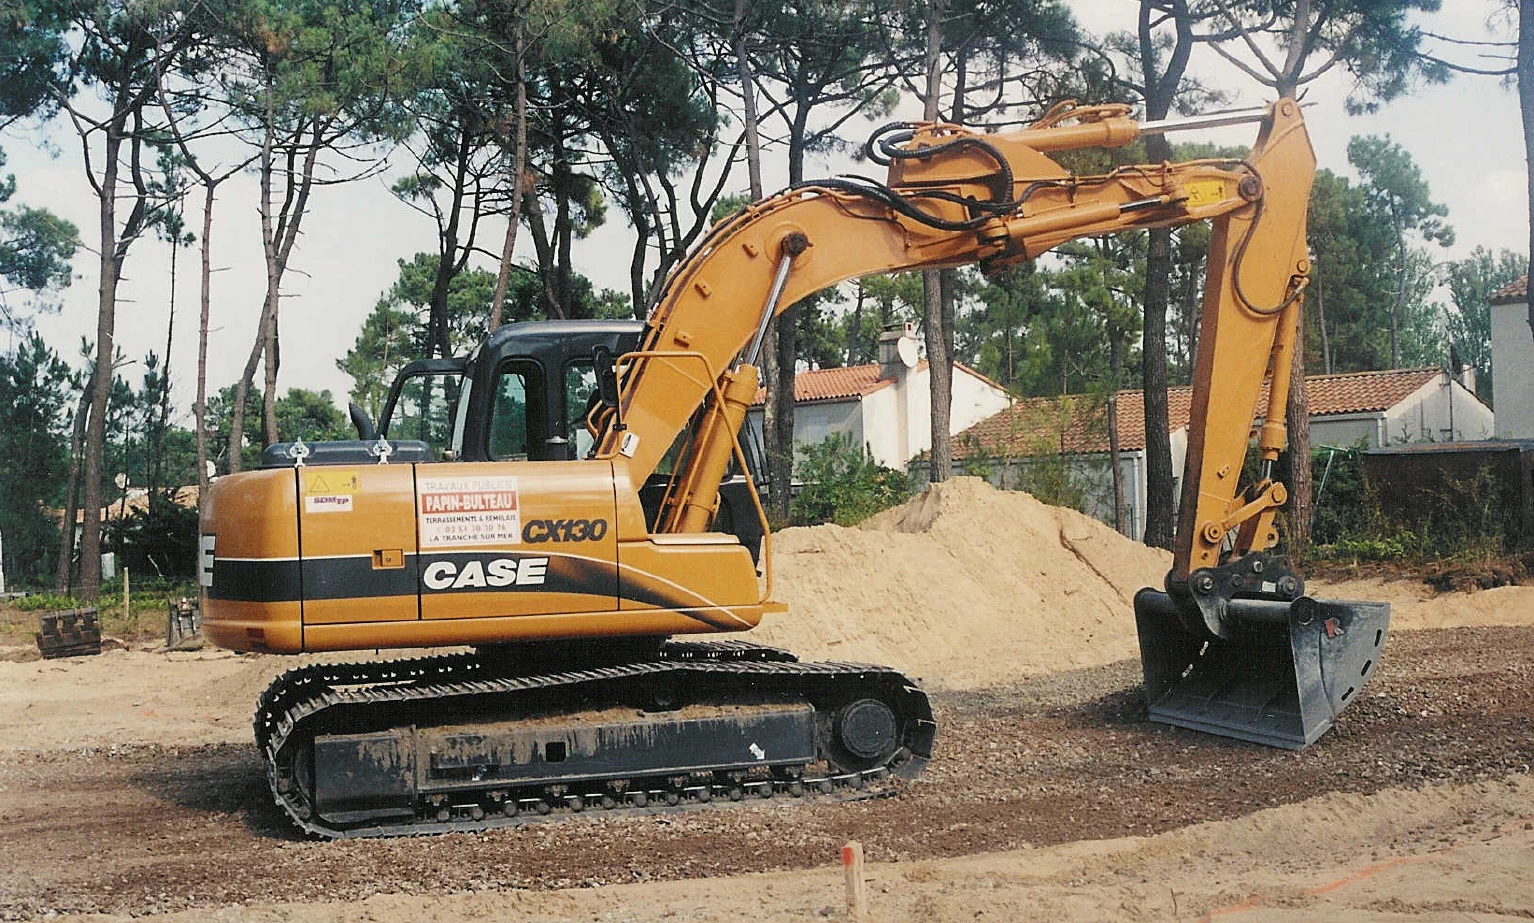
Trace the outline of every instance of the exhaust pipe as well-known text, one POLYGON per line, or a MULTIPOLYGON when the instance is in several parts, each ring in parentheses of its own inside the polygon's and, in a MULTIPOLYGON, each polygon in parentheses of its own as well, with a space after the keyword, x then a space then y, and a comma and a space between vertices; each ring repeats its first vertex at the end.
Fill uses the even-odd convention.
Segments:
POLYGON ((1134 604, 1150 720, 1284 749, 1303 749, 1331 728, 1340 713, 1359 698, 1361 690, 1377 668, 1388 628, 1390 606, 1386 603, 1314 599, 1305 595, 1293 600, 1231 599, 1226 612, 1235 629, 1227 639, 1193 633, 1185 626, 1178 603, 1166 593, 1148 588, 1137 593, 1134 604))

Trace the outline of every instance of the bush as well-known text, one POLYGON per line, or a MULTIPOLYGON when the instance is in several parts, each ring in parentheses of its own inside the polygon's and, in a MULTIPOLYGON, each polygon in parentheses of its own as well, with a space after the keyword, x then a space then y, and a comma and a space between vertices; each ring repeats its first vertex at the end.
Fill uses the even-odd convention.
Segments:
POLYGON ((803 459, 798 473, 805 484, 792 501, 791 513, 793 524, 806 525, 833 522, 839 525, 852 525, 878 512, 905 502, 913 493, 911 482, 905 473, 875 463, 864 447, 856 446, 846 434, 832 434, 820 444, 802 447, 803 459))
POLYGON ((147 508, 130 509, 124 519, 107 522, 102 550, 121 551, 119 565, 130 567, 133 572, 147 577, 152 575, 171 580, 190 577, 196 574, 198 547, 198 510, 178 505, 173 498, 173 490, 150 495, 147 508))
POLYGON ((1312 452, 1312 472, 1313 500, 1311 542, 1315 545, 1333 544, 1350 535, 1355 536, 1369 526, 1373 506, 1368 495, 1363 477, 1362 444, 1345 449, 1319 448, 1312 452))

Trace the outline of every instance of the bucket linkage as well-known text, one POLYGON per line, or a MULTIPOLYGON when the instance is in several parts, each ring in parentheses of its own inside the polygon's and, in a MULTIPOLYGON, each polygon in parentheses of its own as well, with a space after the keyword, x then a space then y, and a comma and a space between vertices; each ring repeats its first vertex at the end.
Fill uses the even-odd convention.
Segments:
POLYGON ((1345 708, 1360 698, 1360 691, 1378 666, 1390 620, 1388 603, 1316 599, 1303 595, 1303 585, 1280 559, 1255 555, 1227 565, 1193 572, 1185 584, 1168 580, 1169 593, 1142 588, 1134 602, 1150 720, 1276 747, 1301 750, 1326 732, 1345 708))

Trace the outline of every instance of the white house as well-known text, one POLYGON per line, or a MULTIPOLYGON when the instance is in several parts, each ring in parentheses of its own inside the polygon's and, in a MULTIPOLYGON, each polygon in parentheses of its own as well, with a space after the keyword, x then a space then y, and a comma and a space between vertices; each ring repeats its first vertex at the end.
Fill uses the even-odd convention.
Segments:
MULTIPOLYGON (((917 361, 915 331, 910 324, 883 333, 880 343, 880 362, 866 365, 805 371, 796 374, 794 390, 794 429, 796 445, 817 445, 833 433, 845 433, 855 445, 866 445, 874 460, 887 467, 904 468, 913 457, 931 448, 930 370, 925 360, 917 361)), ((1004 388, 965 366, 954 363, 949 433, 958 433, 1006 408, 1012 400, 1004 388)), ((753 438, 760 441, 765 391, 760 392, 747 420, 753 438)))
POLYGON ((1534 439, 1534 335, 1528 322, 1529 312, 1528 275, 1494 292, 1490 298, 1491 310, 1491 345, 1496 407, 1496 438, 1501 439, 1534 439))
MULTIPOLYGON (((1312 376, 1306 379, 1312 447, 1363 445, 1370 448, 1409 442, 1478 440, 1491 438, 1496 424, 1491 410, 1464 384, 1436 367, 1312 376)), ((954 437, 951 448, 956 468, 983 474, 1002 487, 1015 487, 1025 482, 1043 457, 1064 457, 1071 479, 1083 492, 1084 512, 1113 523, 1113 490, 1107 462, 1108 450, 1105 401, 1085 395, 1022 400, 954 437)), ((1143 537, 1147 490, 1143 391, 1122 391, 1115 395, 1121 478, 1125 488, 1125 532, 1136 539, 1143 537)), ((1191 388, 1169 388, 1168 401, 1175 497, 1179 497, 1191 404, 1191 388)), ((1266 406, 1266 387, 1256 406, 1266 406)))

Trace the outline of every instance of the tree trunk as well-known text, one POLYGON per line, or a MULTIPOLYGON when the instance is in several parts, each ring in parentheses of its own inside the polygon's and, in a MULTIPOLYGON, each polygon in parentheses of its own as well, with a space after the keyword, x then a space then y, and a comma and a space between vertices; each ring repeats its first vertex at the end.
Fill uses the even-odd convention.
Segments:
MULTIPOLYGON (((1149 231, 1144 292, 1144 326, 1142 346, 1142 365, 1147 491, 1144 543, 1154 547, 1171 548, 1174 537, 1175 504, 1167 396, 1166 319, 1172 263, 1170 229, 1156 229, 1149 231)), ((1153 18, 1161 15, 1160 5, 1152 0, 1141 0, 1138 24, 1139 57, 1145 89, 1147 119, 1165 119, 1179 91, 1193 42, 1192 22, 1185 0, 1172 0, 1170 7, 1177 39, 1158 74, 1156 65, 1161 59, 1153 35, 1153 18)), ((1167 161, 1171 156, 1170 144, 1163 135, 1154 135, 1144 139, 1150 162, 1167 161)))
POLYGON ((1304 328, 1303 311, 1300 311, 1292 373, 1286 410, 1290 464, 1288 550, 1292 556, 1303 559, 1308 552, 1311 528, 1312 490, 1308 404, 1305 386, 1304 328))
MULTIPOLYGON (((1521 117, 1528 178, 1528 202, 1530 214, 1534 216, 1534 2, 1519 2, 1519 38, 1516 65, 1521 117)), ((1534 297, 1529 297, 1528 320, 1530 327, 1534 331, 1534 297)), ((1531 221, 1527 252, 1534 255, 1534 221, 1531 221)))
MULTIPOLYGON (((786 401, 783 392, 783 375, 780 370, 781 353, 779 340, 781 330, 792 330, 792 311, 788 311, 769 321, 763 343, 761 359, 761 380, 767 389, 762 418, 762 429, 768 485, 768 513, 775 524, 788 523, 791 508, 793 360, 791 347, 788 368, 786 401), (779 424, 786 405, 788 439, 783 439, 779 424)), ((735 0, 732 42, 742 92, 747 153, 747 163, 751 199, 756 202, 764 197, 761 163, 761 146, 753 70, 747 48, 745 32, 746 0, 735 0)))
POLYGON ((851 366, 858 363, 854 362, 855 356, 860 357, 857 351, 862 327, 862 316, 865 298, 865 291, 861 278, 855 282, 856 288, 856 298, 851 323, 850 334, 847 339, 847 347, 843 366, 851 366))
POLYGON ((748 52, 745 33, 745 19, 748 0, 735 0, 732 45, 735 56, 738 76, 742 84, 742 89, 748 172, 752 201, 760 200, 764 195, 761 167, 761 146, 759 132, 759 118, 754 90, 754 77, 748 52))
POLYGON ((502 323, 505 299, 508 289, 524 192, 524 176, 526 161, 527 103, 524 58, 525 51, 523 25, 519 17, 515 32, 516 80, 513 110, 513 157, 512 172, 513 188, 508 223, 487 330, 493 333, 502 323))
POLYGON ((273 288, 268 297, 272 303, 267 312, 264 332, 263 381, 263 445, 270 445, 280 441, 275 410, 277 377, 280 366, 278 327, 278 301, 280 289, 280 280, 273 280, 273 288))
POLYGON ((91 402, 86 431, 84 486, 82 502, 84 520, 81 543, 80 586, 82 600, 93 602, 99 597, 101 574, 100 548, 102 525, 100 513, 107 410, 113 374, 116 287, 121 267, 116 222, 116 197, 125 115, 118 115, 106 132, 104 164, 99 200, 99 250, 98 322, 96 341, 97 356, 91 384, 91 402))
POLYGON ((71 436, 69 462, 58 559, 56 563, 54 590, 56 594, 68 594, 72 582, 77 513, 80 509, 78 493, 80 477, 83 445, 88 414, 93 394, 90 380, 81 391, 74 417, 71 436))
MULTIPOLYGON (((924 331, 929 369, 930 424, 929 483, 939 483, 952 477, 951 449, 949 440, 952 388, 952 365, 945 311, 950 309, 942 271, 923 271, 924 315, 924 331)), ((924 99, 924 119, 932 123, 940 118, 942 25, 946 4, 943 0, 935 0, 929 5, 926 56, 926 81, 924 99)), ((956 92, 955 107, 959 108, 962 92, 956 92)))
MULTIPOLYGON (((1161 228, 1149 231, 1144 296, 1144 323, 1142 353, 1147 482, 1144 543, 1153 547, 1170 548, 1173 541, 1175 504, 1168 401, 1168 376, 1166 356, 1166 321, 1171 263, 1170 229, 1161 228)), ((1161 151, 1152 154, 1152 161, 1166 159, 1168 153, 1163 142, 1161 151)), ((1153 148, 1150 142, 1162 140, 1154 136, 1147 139, 1147 149, 1153 148)))
POLYGON ((1408 269, 1406 244, 1403 224, 1392 206, 1397 234, 1398 254, 1399 261, 1396 299, 1391 311, 1390 326, 1391 368, 1401 368, 1400 327, 1406 302, 1408 269))
POLYGON ((1330 375, 1333 371, 1331 348, 1324 309, 1323 288, 1318 260, 1312 260, 1311 277, 1313 281, 1310 287, 1316 307, 1316 316, 1322 353, 1323 372, 1330 375))
POLYGON ((1129 535, 1125 517, 1124 485, 1120 463, 1120 444, 1118 432, 1117 397, 1122 374, 1122 336, 1117 330, 1110 328, 1110 385, 1106 408, 1106 418, 1109 447, 1109 456, 1114 498, 1114 518, 1116 530, 1121 534, 1129 535))
POLYGON ((267 321, 265 305, 258 321, 256 337, 241 376, 236 385, 234 405, 231 409, 231 421, 228 448, 228 469, 231 474, 243 471, 243 442, 247 400, 256 369, 263 355, 266 342, 264 332, 267 321))
POLYGON ((153 458, 148 484, 149 492, 149 502, 153 502, 156 490, 163 486, 164 464, 164 447, 170 409, 170 375, 175 313, 175 292, 177 276, 177 257, 180 247, 179 234, 173 235, 170 265, 170 290, 168 300, 168 315, 165 351, 161 369, 161 390, 159 406, 159 418, 153 434, 155 441, 153 458))
POLYGON ((205 193, 201 248, 200 309, 198 341, 198 358, 195 402, 193 407, 196 432, 194 436, 200 507, 208 489, 206 422, 207 354, 210 313, 211 257, 211 232, 216 183, 205 180, 205 193))

